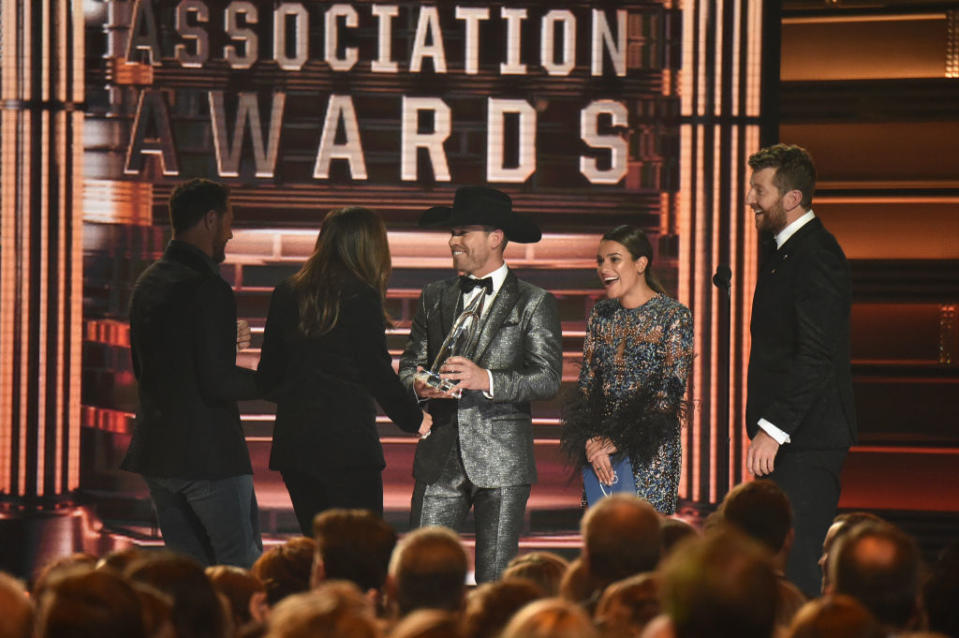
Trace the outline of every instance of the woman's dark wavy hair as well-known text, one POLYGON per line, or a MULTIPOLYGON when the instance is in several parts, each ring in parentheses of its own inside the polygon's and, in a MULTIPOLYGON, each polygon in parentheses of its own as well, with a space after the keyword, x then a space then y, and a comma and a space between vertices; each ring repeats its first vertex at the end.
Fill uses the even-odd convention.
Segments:
POLYGON ((651 243, 643 230, 631 225, 620 225, 610 230, 601 237, 603 241, 615 241, 626 247, 633 259, 637 260, 641 257, 646 257, 648 261, 644 274, 647 285, 658 293, 668 296, 668 294, 652 270, 653 256, 653 251, 651 243))
MULTIPOLYGON (((381 300, 385 300, 386 287, 391 273, 391 261, 385 225, 380 217, 370 210, 362 207, 348 207, 330 211, 323 220, 313 253, 302 267, 291 279, 297 300, 300 320, 299 325, 301 332, 308 336, 322 335, 330 332, 338 323, 344 286, 351 280, 357 279, 379 292, 381 300)), ((384 321, 391 326, 389 318, 384 312, 384 321)))

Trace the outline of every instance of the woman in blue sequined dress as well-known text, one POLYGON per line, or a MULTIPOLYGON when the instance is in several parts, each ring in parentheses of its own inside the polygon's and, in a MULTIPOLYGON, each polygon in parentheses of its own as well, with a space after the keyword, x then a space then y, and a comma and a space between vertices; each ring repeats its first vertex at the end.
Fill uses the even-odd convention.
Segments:
POLYGON ((685 411, 686 380, 693 360, 691 315, 687 308, 667 295, 651 271, 652 247, 643 230, 630 226, 620 226, 603 235, 597 255, 597 271, 608 298, 596 303, 588 319, 583 359, 576 396, 565 408, 562 438, 563 449, 575 464, 592 466, 600 482, 609 485, 613 479, 611 456, 627 453, 631 461, 636 494, 650 502, 661 514, 675 513, 681 465, 680 425, 685 411))

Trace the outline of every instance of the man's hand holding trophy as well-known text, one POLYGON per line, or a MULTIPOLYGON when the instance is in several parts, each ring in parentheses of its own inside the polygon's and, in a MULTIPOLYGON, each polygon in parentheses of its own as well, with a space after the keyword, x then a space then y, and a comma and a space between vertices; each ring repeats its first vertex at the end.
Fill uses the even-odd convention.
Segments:
MULTIPOLYGON (((419 397, 425 399, 459 399, 463 390, 474 390, 489 391, 489 375, 467 357, 474 347, 486 294, 477 294, 454 322, 447 336, 441 344, 430 370, 419 367, 414 377, 414 390, 419 397)), ((486 284, 473 284, 477 279, 463 284, 464 290, 469 286, 486 284)), ((487 289, 491 289, 491 283, 487 289)))

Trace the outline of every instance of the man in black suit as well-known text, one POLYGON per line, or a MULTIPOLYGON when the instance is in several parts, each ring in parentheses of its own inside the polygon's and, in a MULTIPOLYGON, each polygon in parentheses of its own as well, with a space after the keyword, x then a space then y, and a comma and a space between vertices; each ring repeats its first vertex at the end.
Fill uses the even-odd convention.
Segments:
POLYGON ((139 406, 130 446, 121 468, 143 475, 149 487, 165 543, 172 550, 192 556, 205 564, 231 564, 249 568, 262 551, 250 459, 240 421, 236 400, 256 398, 255 372, 236 366, 236 349, 249 343, 249 327, 237 323, 233 290, 220 276, 218 264, 225 259, 225 245, 232 236, 233 214, 224 185, 196 178, 175 188, 169 206, 173 237, 160 260, 151 265, 138 280, 130 302, 131 354, 139 389, 139 406))
POLYGON ((851 379, 849 333, 851 286, 848 264, 841 247, 810 209, 815 185, 815 169, 811 157, 802 147, 779 144, 759 151, 748 159, 752 172, 746 204, 753 210, 758 231, 772 237, 761 263, 752 309, 746 428, 752 441, 747 454, 747 468, 756 476, 769 476, 787 493, 794 512, 795 541, 787 564, 787 575, 808 597, 817 595, 821 577, 817 561, 825 534, 834 516, 840 495, 840 471, 847 452, 856 437, 856 422, 851 379))

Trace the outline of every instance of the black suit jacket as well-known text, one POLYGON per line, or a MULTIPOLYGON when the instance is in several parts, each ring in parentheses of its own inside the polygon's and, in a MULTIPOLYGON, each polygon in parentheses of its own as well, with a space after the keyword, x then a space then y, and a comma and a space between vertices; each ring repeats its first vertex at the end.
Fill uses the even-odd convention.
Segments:
POLYGON ((298 306, 289 280, 275 288, 271 301, 258 370, 260 384, 269 399, 278 403, 269 468, 276 470, 295 470, 320 476, 347 467, 370 467, 382 469, 385 463, 377 429, 375 399, 396 425, 409 432, 416 432, 422 420, 422 413, 413 394, 401 383, 393 369, 391 357, 387 349, 382 305, 378 292, 357 280, 345 283, 339 319, 334 329, 325 335, 307 337, 300 332, 298 306))
POLYGON ((802 227, 777 250, 768 254, 761 265, 753 303, 751 325, 752 344, 748 372, 747 431, 751 439, 757 432, 759 419, 764 418, 790 435, 789 450, 848 448, 856 439, 856 424, 851 375, 849 333, 851 285, 848 265, 843 250, 817 217, 802 227))
POLYGON ((131 300, 130 319, 132 360, 139 391, 139 405, 132 438, 121 468, 149 476, 191 479, 213 479, 252 473, 251 466, 236 401, 257 397, 254 371, 236 366, 236 307, 232 289, 220 276, 214 263, 197 249, 183 242, 171 241, 161 259, 146 269, 137 282, 131 300))

